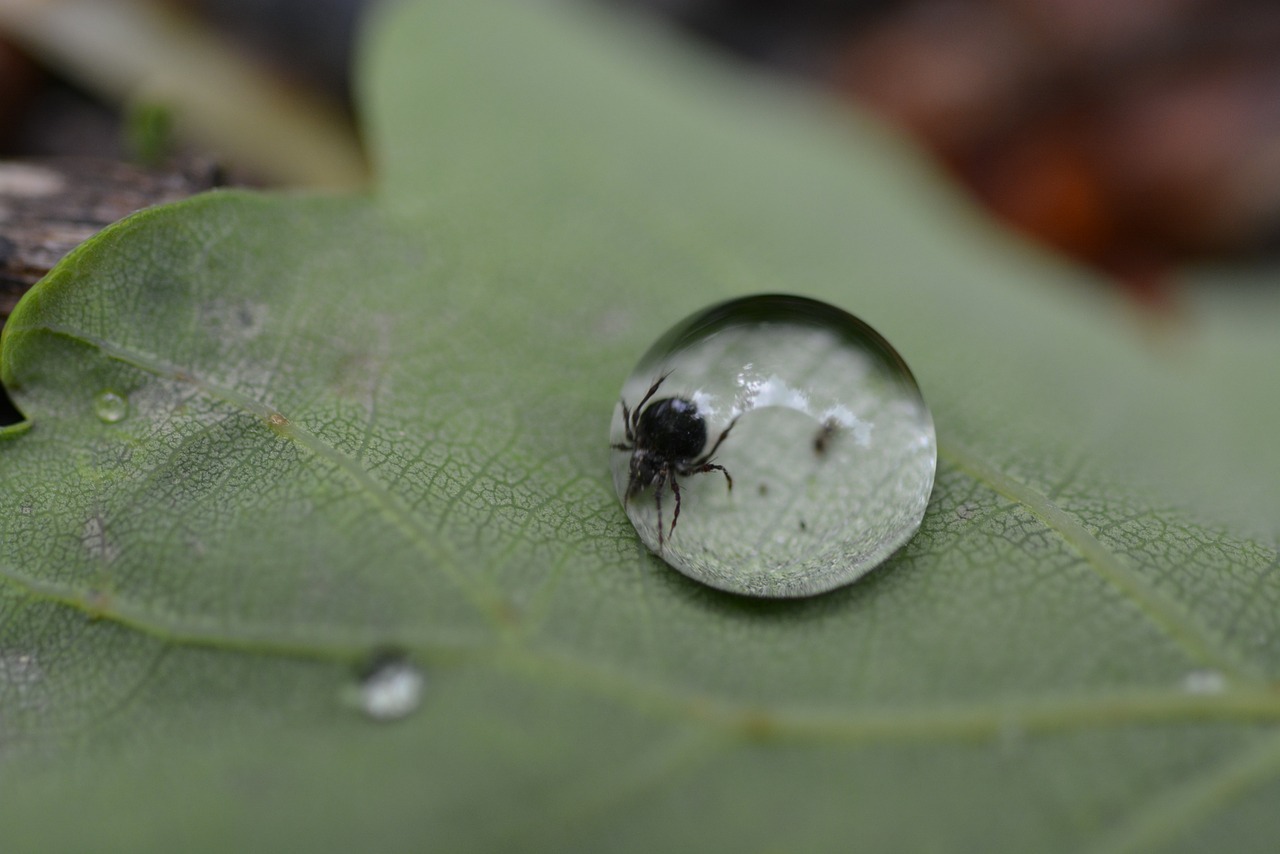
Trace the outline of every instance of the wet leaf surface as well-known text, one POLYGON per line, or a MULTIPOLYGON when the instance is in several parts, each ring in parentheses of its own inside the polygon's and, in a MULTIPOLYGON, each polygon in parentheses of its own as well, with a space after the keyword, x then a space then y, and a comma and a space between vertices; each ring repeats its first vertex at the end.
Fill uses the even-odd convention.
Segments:
POLYGON ((217 193, 136 216, 84 245, 23 301, 4 333, 3 380, 29 421, 0 439, 0 820, 13 845, 144 850, 258 848, 440 850, 1269 850, 1280 786, 1280 585, 1276 553, 1277 483, 1274 303, 1205 301, 1194 328, 1169 330, 1154 344, 1101 297, 1071 287, 1077 276, 987 230, 893 139, 793 92, 767 90, 648 34, 569 6, 451 2, 403 4, 378 23, 367 54, 365 103, 383 182, 368 198, 326 199, 217 193), (851 587, 807 601, 759 602, 710 591, 668 569, 641 548, 609 483, 607 430, 620 383, 652 338, 692 310, 727 296, 780 289, 812 295, 864 316, 907 357, 933 410, 941 445, 938 482, 920 534, 885 566, 851 587), (396 723, 373 724, 349 701, 363 662, 393 648, 423 670, 421 708, 396 723), (124 418, 99 417, 103 391, 128 401, 124 418))

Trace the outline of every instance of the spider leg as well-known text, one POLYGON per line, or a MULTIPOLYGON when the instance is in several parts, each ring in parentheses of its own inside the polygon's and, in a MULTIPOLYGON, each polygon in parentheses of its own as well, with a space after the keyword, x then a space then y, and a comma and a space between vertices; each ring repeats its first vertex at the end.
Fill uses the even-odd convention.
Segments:
POLYGON ((634 410, 634 415, 635 427, 639 427, 639 416, 645 405, 655 393, 665 380, 670 375, 671 371, 667 371, 660 375, 657 380, 653 383, 634 410))
MULTIPOLYGON (((714 455, 716 451, 729 435, 740 416, 734 418, 726 428, 720 435, 709 451, 689 465, 691 469, 706 470, 698 468, 705 465, 714 455)), ((716 468, 723 470, 721 466, 716 468)))
MULTIPOLYGON (((620 399, 624 421, 624 428, 627 441, 634 443, 635 438, 632 421, 632 414, 624 399, 620 399)), ((617 449, 624 450, 629 448, 624 448, 619 445, 612 446, 617 449)))
POLYGON ((669 532, 669 536, 673 535, 680 514, 681 504, 681 494, 677 478, 673 475, 670 480, 671 487, 675 498, 675 506, 672 521, 669 532))
POLYGON ((633 444, 619 443, 615 443, 610 446, 616 450, 634 450, 634 444, 635 438, 630 421, 630 412, 624 400, 620 400, 623 412, 625 435, 626 440, 633 444))
POLYGON ((705 473, 713 471, 720 471, 726 478, 728 490, 731 492, 733 487, 733 481, 729 472, 724 466, 711 463, 704 463, 691 471, 691 473, 705 473))
POLYGON ((668 469, 665 467, 659 471, 655 486, 655 504, 657 511, 658 523, 657 527, 659 542, 659 553, 661 554, 664 548, 664 532, 663 528, 661 495, 668 476, 668 469))

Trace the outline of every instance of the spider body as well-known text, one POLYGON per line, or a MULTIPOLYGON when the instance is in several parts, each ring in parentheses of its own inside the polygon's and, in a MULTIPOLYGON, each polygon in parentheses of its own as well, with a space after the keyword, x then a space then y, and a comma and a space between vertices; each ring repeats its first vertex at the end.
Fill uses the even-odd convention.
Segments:
POLYGON ((613 449, 631 452, 628 483, 623 504, 645 489, 653 487, 658 518, 659 551, 663 548, 666 536, 674 533, 681 507, 681 494, 678 478, 719 470, 725 477, 728 489, 732 491, 732 477, 723 466, 711 462, 713 455, 729 434, 736 419, 722 432, 709 450, 703 453, 708 437, 706 422, 693 401, 680 397, 668 397, 649 402, 666 378, 665 373, 655 381, 633 411, 625 401, 621 402, 627 442, 612 445, 613 449), (664 532, 662 512, 662 493, 668 483, 675 498, 675 507, 669 532, 664 532))

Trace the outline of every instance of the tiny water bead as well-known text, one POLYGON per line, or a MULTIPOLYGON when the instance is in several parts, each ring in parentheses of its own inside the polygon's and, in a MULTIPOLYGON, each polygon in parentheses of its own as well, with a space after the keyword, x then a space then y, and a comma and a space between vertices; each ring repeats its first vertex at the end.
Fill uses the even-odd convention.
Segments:
POLYGON ((1219 671, 1208 669, 1189 671, 1182 679, 1181 686, 1186 693, 1201 695, 1214 695, 1223 693, 1228 688, 1227 677, 1219 671))
POLYGON ((761 295, 732 300, 698 312, 673 327, 646 352, 624 384, 611 427, 611 468, 616 491, 643 542, 675 569, 710 586, 735 593, 765 597, 800 597, 821 593, 851 582, 873 569, 911 538, 921 523, 932 488, 936 466, 936 440, 931 416, 908 366, 889 343, 864 322, 830 304, 790 295, 761 295))
POLYGON ((94 412, 100 421, 110 424, 122 421, 128 414, 129 404, 127 398, 121 394, 111 390, 104 390, 95 396, 93 403, 94 412))
POLYGON ((371 719, 379 721, 389 721, 401 719, 415 711, 420 706, 424 685, 424 676, 419 668, 399 654, 383 653, 376 656, 363 667, 359 673, 355 701, 362 712, 371 719))

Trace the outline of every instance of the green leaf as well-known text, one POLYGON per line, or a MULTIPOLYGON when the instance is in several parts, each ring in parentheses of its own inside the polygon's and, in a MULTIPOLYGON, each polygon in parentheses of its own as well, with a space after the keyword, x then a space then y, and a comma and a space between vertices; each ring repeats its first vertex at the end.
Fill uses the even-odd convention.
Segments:
POLYGON ((1189 325, 1154 340, 1079 276, 987 229, 893 138, 792 90, 747 80, 651 33, 570 5, 461 1, 399 4, 374 28, 364 100, 383 179, 369 198, 327 199, 220 193, 134 216, 81 247, 23 301, 4 332, 2 379, 29 420, 0 438, 0 825, 7 850, 680 850, 1269 851, 1280 825, 1280 636, 1276 424, 1274 300, 1203 298, 1189 325), (606 433, 618 388, 637 356, 672 322, 718 298, 762 290, 806 293, 859 313, 901 349, 932 405, 941 443, 939 479, 921 533, 886 565, 852 587, 810 600, 771 603, 722 595, 676 575, 639 545, 608 482, 606 433), (403 650, 426 674, 422 708, 394 725, 373 725, 349 704, 356 664, 385 647, 403 650), (100 420, 94 402, 106 390, 128 398, 126 418, 100 420))

